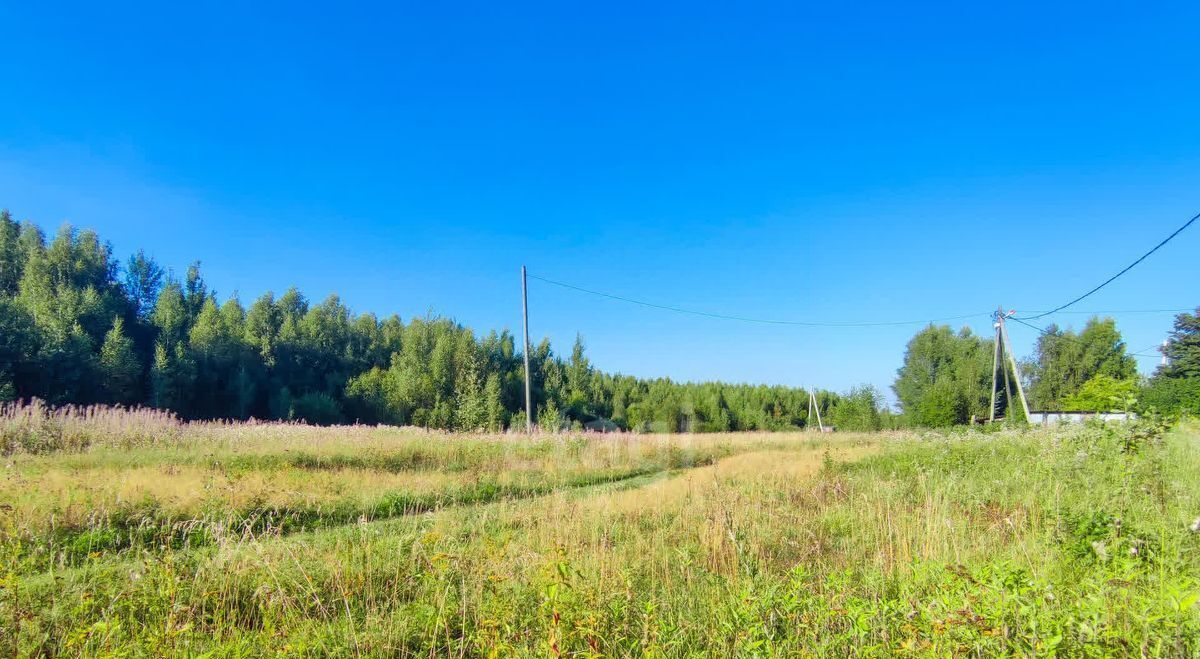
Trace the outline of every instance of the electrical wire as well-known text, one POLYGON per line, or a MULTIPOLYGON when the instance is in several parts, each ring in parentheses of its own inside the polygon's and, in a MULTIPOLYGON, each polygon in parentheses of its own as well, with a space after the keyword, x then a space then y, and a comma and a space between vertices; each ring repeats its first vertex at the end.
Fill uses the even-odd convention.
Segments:
POLYGON ((644 301, 597 291, 527 273, 528 278, 537 280, 559 287, 599 297, 676 313, 733 321, 764 324, 816 327, 866 327, 915 325, 988 316, 989 313, 977 313, 921 320, 863 322, 837 322, 801 321, 757 318, 699 311, 644 301))
POLYGON ((1156 351, 1160 349, 1162 345, 1161 343, 1157 343, 1147 347, 1134 352, 1133 354, 1147 353, 1153 350, 1156 351))
POLYGON ((1020 318, 1013 316, 1011 316, 1006 319, 1008 320, 1012 320, 1033 329, 1041 334, 1045 335, 1050 333, 1049 328, 1041 328, 1020 318))
MULTIPOLYGON (((530 278, 567 289, 599 297, 677 313, 732 321, 764 324, 819 327, 868 327, 913 325, 966 319, 992 315, 991 313, 976 313, 921 320, 862 322, 836 322, 800 321, 758 318, 700 311, 649 302, 602 292, 531 274, 526 274, 530 278)), ((1168 243, 1198 220, 1200 220, 1199 212, 1135 261, 1096 287, 1076 298, 1051 310, 1024 317, 1011 316, 1007 317, 1046 335, 1050 330, 1038 327, 1026 321, 1039 319, 1057 313, 1103 314, 1108 313, 1160 313, 1188 311, 1184 309, 1133 310, 1114 312, 1103 312, 1063 311, 1099 291, 1135 267, 1168 243)))
MULTIPOLYGON (((1176 308, 1172 309, 1147 309, 1125 310, 1106 310, 1084 311, 1070 310, 1056 312, 1060 314, 1095 315, 1118 314, 1143 314, 1166 313, 1177 313, 1190 312, 1194 309, 1188 308, 1176 308)), ((1028 313, 1038 314, 1043 312, 1037 311, 1032 311, 1028 313)), ((1052 312, 1044 312, 1047 314, 1052 312)))
POLYGON ((1151 249, 1125 268, 1094 288, 1080 296, 1050 311, 1027 317, 1024 320, 1035 320, 1061 311, 1094 294, 1132 269, 1172 240, 1200 218, 1200 213, 1198 213, 1151 249))
MULTIPOLYGON (((1147 358, 1152 358, 1160 356, 1161 352, 1157 354, 1146 354, 1152 350, 1159 350, 1162 344, 1153 344, 1155 345, 1133 352, 1126 352, 1127 356, 1147 358)), ((1051 334, 1049 328, 1041 328, 1016 317, 1008 317, 1007 320, 1013 320, 1034 330, 1043 335, 1051 334)), ((1079 337, 1074 335, 1064 334, 1061 338, 1069 338, 1078 342, 1079 337)))
POLYGON ((1162 343, 1156 343, 1156 344, 1129 354, 1134 356, 1149 357, 1157 357, 1162 355, 1162 343))

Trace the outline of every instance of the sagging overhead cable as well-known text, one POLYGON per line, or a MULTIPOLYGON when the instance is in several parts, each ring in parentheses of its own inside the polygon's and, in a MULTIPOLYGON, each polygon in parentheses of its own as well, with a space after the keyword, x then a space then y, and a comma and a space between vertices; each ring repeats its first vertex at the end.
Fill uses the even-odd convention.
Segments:
POLYGON ((1023 320, 1035 320, 1061 311, 1079 302, 1097 292, 1129 271, 1160 249, 1185 230, 1200 218, 1200 213, 1198 213, 1151 249, 1125 268, 1094 288, 1080 296, 1050 311, 1027 317, 1023 320))
POLYGON ((839 327, 843 328, 916 325, 989 316, 990 312, 976 313, 929 319, 896 321, 854 322, 806 321, 756 318, 701 311, 654 303, 597 291, 550 279, 529 273, 528 278, 567 289, 621 302, 683 314, 733 321, 764 324, 816 327, 839 327))

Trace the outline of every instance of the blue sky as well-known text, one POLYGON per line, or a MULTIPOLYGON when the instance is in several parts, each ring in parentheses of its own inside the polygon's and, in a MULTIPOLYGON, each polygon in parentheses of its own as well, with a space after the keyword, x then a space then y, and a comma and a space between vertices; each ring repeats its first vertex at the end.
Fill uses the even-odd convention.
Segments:
MULTIPOLYGON (((1200 211, 1200 6, 1193 3, 1012 3, 630 4, 397 3, 338 8, 285 3, 98 5, 0 2, 4 54, 0 59, 0 206, 52 228, 65 220, 100 231, 123 256, 140 246, 177 271, 198 258, 212 287, 245 300, 295 284, 314 300, 336 291, 355 309, 412 316, 433 310, 474 327, 520 329, 519 266, 548 278, 651 302, 735 315, 814 321, 912 320, 985 312, 999 304, 1026 311, 1051 308, 1093 287, 1200 211)), ((599 367, 638 375, 845 387, 865 381, 887 390, 913 327, 841 329, 756 325, 678 315, 585 296, 531 281, 533 336, 549 336, 561 350, 580 332, 599 367)), ((1200 304, 1200 230, 1194 228, 1076 310, 1180 309, 1200 304)), ((1171 314, 1115 314, 1134 351, 1163 340, 1171 314)), ((1034 333, 1015 325, 1012 339, 1027 353, 1034 333)), ((1054 320, 1081 326, 1086 316, 1066 313, 1054 320)), ((964 322, 986 334, 990 321, 982 316, 964 322)))

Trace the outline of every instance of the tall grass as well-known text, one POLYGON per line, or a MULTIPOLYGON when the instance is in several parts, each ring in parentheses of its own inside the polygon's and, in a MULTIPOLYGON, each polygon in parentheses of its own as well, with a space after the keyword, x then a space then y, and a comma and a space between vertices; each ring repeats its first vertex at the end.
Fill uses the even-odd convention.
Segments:
POLYGON ((95 445, 121 447, 126 448, 168 442, 180 435, 184 425, 171 413, 155 409, 100 406, 73 406, 52 407, 35 398, 33 401, 0 403, 0 454, 9 455, 19 452, 36 454, 63 451, 81 451, 95 445))
POLYGON ((582 437, 517 437, 431 433, 415 429, 363 427, 322 428, 293 424, 184 423, 155 411, 102 408, 49 409, 36 404, 6 408, 10 426, 42 440, 22 443, 23 451, 7 455, 7 470, 0 478, 0 499, 10 502, 6 526, 0 533, 15 548, 12 557, 35 566, 72 566, 95 555, 149 548, 186 549, 217 543, 221 537, 266 534, 278 535, 427 512, 451 506, 539 496, 560 490, 620 482, 661 472, 704 465, 736 452, 783 440, 779 437, 636 437, 628 435, 592 440, 582 437), (52 441, 64 435, 77 438, 71 441, 52 441))
MULTIPOLYGON (((531 498, 499 497, 373 522, 364 520, 283 536, 263 530, 219 534, 202 547, 142 546, 98 552, 70 565, 24 561, 17 540, 0 542, 8 567, 0 599, 0 653, 37 655, 384 656, 1195 656, 1200 650, 1200 537, 1187 527, 1200 512, 1200 452, 1195 428, 1079 427, 989 434, 864 437, 753 436, 642 438, 646 446, 610 456, 599 438, 516 441, 515 457, 480 462, 505 471, 537 463, 540 472, 590 473, 593 465, 631 467, 651 455, 657 470, 628 480, 581 488, 555 487, 531 498)), ((63 456, 31 456, 16 467, 34 478, 63 456)), ((387 473, 470 475, 473 466, 456 473, 435 468, 387 473)), ((504 441, 458 438, 451 440, 487 448, 504 441)), ((99 455, 90 468, 125 469, 99 455)), ((277 473, 313 473, 285 463, 277 473)), ((396 440, 431 443, 445 437, 396 440)))

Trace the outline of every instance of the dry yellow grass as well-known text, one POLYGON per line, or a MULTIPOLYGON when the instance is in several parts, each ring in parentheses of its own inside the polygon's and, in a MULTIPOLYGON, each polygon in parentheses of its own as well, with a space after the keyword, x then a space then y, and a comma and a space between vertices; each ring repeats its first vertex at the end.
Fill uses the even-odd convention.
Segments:
POLYGON ((665 478, 636 489, 605 494, 587 499, 584 505, 589 508, 612 512, 631 512, 659 509, 677 508, 683 501, 713 489, 713 485, 731 481, 759 481, 764 483, 777 480, 801 479, 812 476, 819 471, 827 454, 832 460, 846 461, 853 460, 879 450, 881 443, 877 438, 862 439, 858 437, 828 440, 810 447, 811 438, 801 435, 795 439, 805 441, 792 450, 774 449, 752 451, 724 458, 711 465, 696 468, 674 477, 665 478))
POLYGON ((176 517, 196 516, 212 510, 243 510, 254 506, 284 508, 312 507, 326 502, 352 500, 364 503, 381 493, 401 491, 415 495, 434 493, 464 482, 466 475, 446 472, 416 471, 394 473, 367 469, 250 471, 232 473, 188 466, 165 465, 124 469, 104 468, 85 470, 46 469, 31 477, 12 474, 0 479, 0 498, 13 506, 14 519, 19 526, 29 529, 48 524, 77 525, 104 511, 151 502, 165 515, 176 517))
MULTIPOLYGON (((820 464, 819 446, 849 447, 864 440, 848 436, 834 440, 814 434, 617 435, 589 436, 450 435, 403 428, 321 428, 279 424, 249 425, 202 424, 187 427, 189 434, 148 446, 93 445, 81 452, 9 455, 0 474, 0 498, 11 506, 5 515, 17 533, 35 536, 51 528, 84 530, 104 527, 117 516, 135 523, 179 523, 194 519, 220 520, 259 510, 302 511, 306 519, 337 507, 336 518, 346 520, 350 510, 360 510, 367 519, 376 517, 376 505, 387 496, 407 511, 456 500, 488 500, 516 487, 536 493, 557 487, 684 467, 685 475, 599 501, 613 510, 639 507, 652 498, 662 505, 690 489, 707 479, 728 477, 735 473, 809 473, 820 464)), ((395 514, 396 506, 388 503, 384 516, 395 514)))

